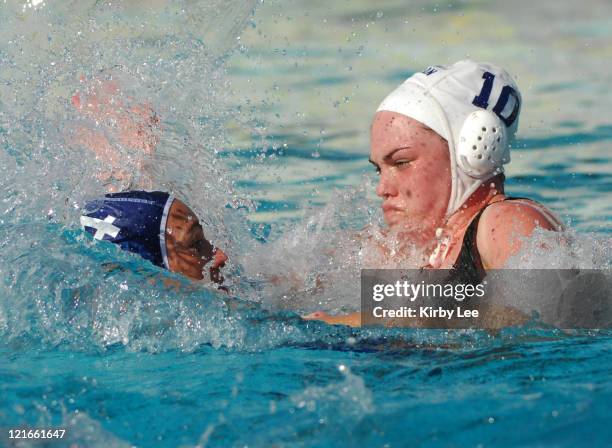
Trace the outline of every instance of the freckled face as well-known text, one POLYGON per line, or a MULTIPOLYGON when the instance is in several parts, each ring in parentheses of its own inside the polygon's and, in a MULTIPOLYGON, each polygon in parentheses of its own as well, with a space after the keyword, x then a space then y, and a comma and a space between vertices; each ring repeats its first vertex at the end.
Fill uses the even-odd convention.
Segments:
POLYGON ((220 273, 220 269, 224 266, 227 256, 219 249, 214 247, 204 236, 203 230, 195 213, 186 205, 181 200, 175 199, 169 211, 166 229, 166 239, 169 267, 171 271, 180 273, 194 280, 200 280, 204 278, 203 272, 206 265, 210 263, 209 267, 211 280, 217 283, 223 283, 223 278, 220 273))
POLYGON ((371 145, 370 162, 374 164, 379 174, 379 180, 376 190, 377 195, 383 199, 382 207, 385 221, 391 229, 420 233, 424 237, 434 233, 436 227, 440 227, 443 223, 451 191, 450 157, 446 140, 416 120, 394 112, 382 111, 375 114, 371 130, 371 145))

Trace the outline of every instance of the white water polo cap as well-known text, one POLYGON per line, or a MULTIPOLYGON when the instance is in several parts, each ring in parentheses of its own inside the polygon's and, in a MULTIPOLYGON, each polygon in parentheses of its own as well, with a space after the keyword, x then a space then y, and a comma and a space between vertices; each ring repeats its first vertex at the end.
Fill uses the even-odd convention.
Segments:
POLYGON ((460 208, 482 183, 499 173, 503 172, 503 164, 510 162, 510 148, 516 133, 521 104, 521 95, 515 82, 505 70, 492 64, 463 60, 449 66, 430 66, 425 70, 410 77, 383 100, 377 111, 391 111, 410 117, 426 125, 447 140, 450 153, 452 184, 451 194, 446 213, 447 217, 460 208))

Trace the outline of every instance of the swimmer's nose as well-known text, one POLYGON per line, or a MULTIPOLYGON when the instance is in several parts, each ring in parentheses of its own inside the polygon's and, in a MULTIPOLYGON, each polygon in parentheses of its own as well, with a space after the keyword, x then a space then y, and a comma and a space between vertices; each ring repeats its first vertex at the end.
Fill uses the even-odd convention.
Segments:
POLYGON ((223 267, 228 259, 227 255, 220 249, 217 248, 215 252, 212 268, 219 268, 223 267))
POLYGON ((395 186, 393 180, 387 172, 386 174, 383 170, 380 175, 378 184, 375 191, 377 196, 381 197, 381 198, 385 199, 389 197, 397 195, 396 187, 395 186))

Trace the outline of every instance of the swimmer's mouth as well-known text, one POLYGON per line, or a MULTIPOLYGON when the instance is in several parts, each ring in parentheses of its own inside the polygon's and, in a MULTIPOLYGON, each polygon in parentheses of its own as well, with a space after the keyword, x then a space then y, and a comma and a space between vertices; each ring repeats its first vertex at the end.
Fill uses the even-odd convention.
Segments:
POLYGON ((383 204, 382 207, 383 212, 385 213, 394 212, 398 212, 402 210, 398 207, 388 204, 383 204))
POLYGON ((223 290, 228 291, 227 287, 223 286, 224 280, 221 270, 225 265, 228 258, 223 251, 217 248, 216 247, 214 256, 213 263, 209 270, 210 280, 218 285, 218 288, 223 290))
POLYGON ((218 285, 220 289, 227 289, 227 288, 223 286, 224 280, 224 278, 221 272, 221 268, 215 268, 211 267, 209 271, 210 275, 210 280, 218 285))

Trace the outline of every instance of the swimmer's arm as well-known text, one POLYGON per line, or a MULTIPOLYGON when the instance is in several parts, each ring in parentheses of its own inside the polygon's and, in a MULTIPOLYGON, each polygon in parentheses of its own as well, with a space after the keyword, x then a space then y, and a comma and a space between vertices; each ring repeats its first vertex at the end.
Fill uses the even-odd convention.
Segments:
MULTIPOLYGON (((525 324, 529 319, 527 315, 511 307, 495 305, 489 305, 482 311, 481 315, 475 323, 473 327, 488 330, 498 330, 507 327, 517 326, 525 324)), ((331 325, 343 325, 353 327, 361 327, 362 321, 362 317, 361 312, 355 312, 344 315, 332 315, 319 311, 301 317, 306 320, 316 320, 324 322, 331 325)), ((448 323, 443 320, 396 319, 389 319, 385 326, 390 327, 423 328, 452 328, 452 322, 450 327, 446 327, 448 323)), ((466 328, 462 326, 456 328, 466 328)))
MULTIPOLYGON (((343 325, 353 327, 361 327, 363 319, 361 311, 342 315, 331 315, 325 312, 318 311, 301 317, 306 320, 316 320, 324 322, 331 325, 343 325)), ((387 327, 406 328, 445 328, 445 319, 426 319, 412 318, 408 319, 404 318, 388 318, 382 324, 387 327)))
POLYGON ((547 230, 559 230, 560 223, 554 222, 539 209, 517 201, 503 201, 491 205, 485 209, 479 221, 476 241, 484 269, 499 269, 503 267, 508 259, 520 250, 524 238, 531 236, 536 228, 541 228, 547 230))
POLYGON ((361 312, 355 312, 345 315, 330 315, 324 312, 318 311, 301 317, 306 320, 318 320, 326 323, 332 325, 344 325, 352 327, 361 327, 361 312))
POLYGON ((129 188, 137 187, 148 190, 152 185, 151 175, 146 170, 144 160, 153 155, 158 142, 161 129, 159 118, 151 106, 146 103, 128 106, 121 101, 119 86, 112 82, 93 83, 88 90, 88 94, 77 92, 72 98, 72 104, 82 117, 90 122, 76 126, 71 139, 73 144, 87 148, 93 156, 105 165, 106 169, 96 174, 97 178, 109 186, 109 191, 113 190, 113 182, 119 181, 124 184, 130 184, 129 188), (114 138, 114 144, 108 138, 109 132, 114 138), (107 122, 113 122, 114 126, 103 126, 107 122), (117 144, 127 152, 123 154, 117 144))

